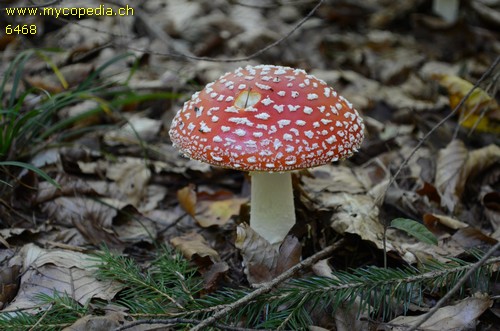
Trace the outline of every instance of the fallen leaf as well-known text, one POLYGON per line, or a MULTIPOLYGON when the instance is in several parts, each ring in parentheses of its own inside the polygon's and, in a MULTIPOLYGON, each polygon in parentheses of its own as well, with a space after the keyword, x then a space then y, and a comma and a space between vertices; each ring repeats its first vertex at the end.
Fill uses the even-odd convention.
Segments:
MULTIPOLYGON (((358 235, 364 240, 372 242, 380 249, 384 248, 383 238, 384 228, 378 219, 379 215, 379 210, 373 199, 366 195, 352 195, 343 193, 337 194, 324 194, 317 197, 323 206, 327 206, 335 211, 331 218, 331 227, 340 234, 349 233, 358 235)), ((391 249, 391 244, 388 242, 388 248, 391 249)))
POLYGON ((137 208, 144 202, 148 193, 148 186, 151 176, 151 171, 148 166, 147 161, 142 158, 128 157, 120 157, 112 162, 107 160, 101 159, 95 162, 91 162, 77 161, 78 166, 83 173, 100 177, 104 174, 111 181, 95 180, 87 180, 87 182, 98 194, 116 199, 132 205, 137 208))
POLYGON ((115 329, 123 325, 126 320, 126 315, 122 313, 116 312, 107 312, 105 316, 86 315, 86 316, 80 318, 70 326, 66 327, 61 331, 90 331, 88 330, 97 331, 106 331, 115 329))
POLYGON ((465 223, 455 219, 455 218, 444 215, 436 214, 433 213, 423 214, 423 220, 425 225, 429 227, 436 227, 436 223, 444 226, 450 229, 457 230, 459 229, 468 227, 469 225, 465 223))
POLYGON ((323 259, 315 263, 311 268, 315 275, 322 277, 334 278, 333 277, 333 271, 329 264, 327 259, 323 259))
POLYGON ((199 202, 196 209, 201 211, 196 214, 196 220, 200 226, 204 227, 217 226, 222 226, 230 220, 232 216, 239 214, 240 206, 243 204, 248 202, 248 199, 244 198, 231 198, 223 200, 215 201, 204 200, 199 202))
POLYGON ((83 197, 60 197, 41 204, 42 210, 47 213, 48 217, 52 218, 56 224, 71 228, 76 227, 83 236, 91 243, 97 246, 104 242, 108 244, 121 245, 121 242, 112 228, 113 219, 118 215, 118 209, 113 207, 110 200, 105 204, 94 199, 83 197))
POLYGON ((435 186, 439 192, 441 197, 441 205, 446 207, 451 212, 453 212, 457 204, 462 193, 465 182, 462 176, 462 170, 467 161, 469 154, 462 141, 458 140, 452 140, 446 147, 438 152, 436 168, 435 186))
POLYGON ((19 286, 18 281, 20 274, 21 266, 17 264, 9 265, 7 266, 5 261, 2 261, 2 267, 0 270, 0 285, 1 283, 0 292, 0 309, 2 309, 7 303, 12 301, 18 292, 18 288, 19 286))
POLYGON ((102 112, 97 112, 89 113, 95 109, 105 109, 105 104, 101 102, 100 104, 96 99, 88 99, 73 105, 62 108, 58 113, 59 118, 74 118, 81 117, 81 119, 72 123, 71 127, 74 129, 86 128, 91 126, 100 124, 102 121, 102 112))
POLYGON ((83 305, 87 304, 90 299, 97 298, 104 300, 111 300, 121 288, 120 284, 112 282, 97 280, 95 270, 95 261, 88 255, 77 252, 65 250, 49 250, 41 248, 33 244, 28 244, 21 249, 21 253, 24 257, 23 266, 23 273, 20 279, 19 291, 14 300, 2 311, 9 311, 21 309, 34 309, 38 312, 39 302, 36 298, 37 295, 42 293, 51 296, 56 292, 60 294, 65 294, 76 301, 83 305))
POLYGON ((365 189, 363 185, 357 177, 354 171, 350 167, 341 166, 323 165, 309 170, 312 177, 303 176, 301 179, 304 184, 304 189, 310 192, 318 193, 323 191, 334 192, 343 192, 355 194, 358 193, 364 193, 365 189))
POLYGON ((116 162, 107 165, 106 170, 106 177, 114 181, 116 185, 116 189, 110 190, 111 196, 116 199, 132 205, 137 208, 142 200, 144 199, 147 185, 151 177, 151 172, 146 164, 146 160, 139 158, 126 157, 120 159, 116 162))
POLYGON ((483 195, 481 201, 484 207, 484 212, 486 217, 495 230, 500 229, 500 192, 496 191, 492 191, 494 192, 489 192, 483 195))
POLYGON ((194 218, 195 218, 196 210, 197 197, 194 184, 189 184, 189 185, 177 191, 177 198, 181 207, 185 210, 187 214, 194 218))
POLYGON ((235 245, 239 250, 243 258, 243 263, 245 267, 245 273, 250 284, 256 284, 266 282, 273 279, 273 273, 272 271, 276 269, 278 258, 278 252, 276 248, 272 246, 269 242, 258 234, 247 224, 243 223, 237 227, 237 235, 235 245))
POLYGON ((71 64, 58 69, 58 75, 54 72, 43 75, 36 75, 25 77, 26 81, 32 86, 52 93, 59 93, 69 88, 77 85, 86 79, 90 73, 94 70, 94 65, 85 63, 74 63, 76 64, 71 64))
POLYGON ((425 181, 424 181, 423 185, 420 189, 416 190, 417 193, 422 196, 426 196, 429 200, 435 202, 440 205, 441 203, 441 198, 435 186, 425 181))
POLYGON ((34 204, 38 204, 46 202, 61 196, 89 195, 96 195, 96 193, 93 189, 89 184, 89 183, 78 177, 65 174, 59 174, 55 179, 61 187, 59 188, 54 186, 47 182, 40 182, 36 197, 34 200, 34 204))
POLYGON ((104 142, 109 146, 126 145, 133 145, 141 143, 141 141, 150 141, 157 136, 162 124, 161 121, 145 117, 142 115, 134 115, 126 121, 128 122, 119 128, 106 132, 103 138, 104 142))
POLYGON ((194 261, 200 268, 206 269, 210 266, 215 263, 220 262, 220 257, 217 251, 210 247, 203 236, 195 232, 191 232, 187 234, 179 237, 172 238, 170 241, 173 246, 183 254, 186 259, 194 261))
POLYGON ((491 246, 496 244, 497 240, 490 237, 485 234, 480 230, 472 227, 469 227, 460 229, 453 234, 452 238, 458 243, 465 249, 470 249, 474 248, 483 249, 487 249, 491 246))
MULTIPOLYGON (((466 128, 477 130, 483 132, 500 133, 500 107, 494 98, 491 97, 487 92, 480 88, 476 88, 465 102, 463 106, 460 110, 460 117, 459 121, 460 125, 466 128)), ((438 80, 441 85, 445 87, 448 91, 450 102, 450 106, 453 110, 475 85, 457 76, 442 74, 435 74, 434 78, 438 80)))
MULTIPOLYGON (((471 322, 475 322, 478 317, 487 309, 492 306, 493 302, 487 295, 478 294, 472 297, 459 301, 457 304, 443 307, 438 310, 432 317, 421 325, 420 328, 430 331, 453 330, 464 330, 468 328, 471 322)), ((400 316, 390 321, 386 330, 399 331, 405 330, 409 327, 414 325, 420 321, 425 315, 419 316, 400 316)))
POLYGON ((456 241, 452 239, 444 240, 440 241, 438 246, 431 246, 406 235, 397 230, 389 228, 386 233, 388 250, 396 251, 402 259, 410 264, 426 262, 432 260, 436 260, 444 263, 449 262, 449 257, 456 257, 464 253, 465 249, 456 241))
POLYGON ((206 272, 203 275, 204 290, 208 293, 212 292, 216 290, 219 282, 224 278, 230 268, 226 262, 217 262, 210 266, 206 272))
POLYGON ((143 192, 143 196, 137 208, 141 213, 146 213, 154 210, 158 207, 159 203, 163 201, 167 193, 167 187, 162 185, 148 184, 143 192))
POLYGON ((158 152, 161 156, 163 161, 152 161, 151 164, 154 168, 155 173, 166 172, 171 173, 184 174, 188 171, 194 171, 204 173, 211 171, 211 166, 207 163, 183 157, 176 148, 169 144, 160 144, 156 146, 158 152))
POLYGON ((481 172, 490 167, 494 164, 500 162, 500 146, 495 144, 491 144, 482 148, 470 151, 469 156, 464 166, 463 173, 463 178, 467 180, 477 175, 481 172))
POLYGON ((157 231, 155 222, 149 218, 145 217, 136 209, 132 206, 128 205, 120 209, 121 210, 113 220, 113 230, 121 241, 127 243, 136 243, 140 242, 153 243, 157 236, 157 231))
POLYGON ((274 276, 278 276, 300 262, 302 254, 302 248, 301 244, 297 238, 289 235, 283 241, 280 246, 279 251, 276 268, 273 272, 274 276))

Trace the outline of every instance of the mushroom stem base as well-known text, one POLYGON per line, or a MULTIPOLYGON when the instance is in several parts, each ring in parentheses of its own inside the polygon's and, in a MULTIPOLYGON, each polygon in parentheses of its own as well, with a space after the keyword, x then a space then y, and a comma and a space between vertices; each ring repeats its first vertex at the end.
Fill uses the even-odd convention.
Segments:
POLYGON ((291 174, 290 172, 278 173, 251 172, 251 204, 250 227, 254 230, 261 236, 274 245, 279 245, 283 240, 295 223, 295 215, 291 174))

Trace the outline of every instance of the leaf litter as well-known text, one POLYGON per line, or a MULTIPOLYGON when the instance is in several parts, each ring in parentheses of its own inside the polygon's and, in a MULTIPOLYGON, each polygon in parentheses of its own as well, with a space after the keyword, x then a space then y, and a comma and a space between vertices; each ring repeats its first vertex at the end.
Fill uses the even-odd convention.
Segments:
MULTIPOLYGON (((391 265, 400 267, 469 256, 469 249, 488 249, 500 239, 498 104, 498 69, 477 88, 456 114, 451 113, 491 64, 500 47, 494 27, 500 25, 495 15, 500 9, 494 2, 478 2, 458 8, 462 16, 454 23, 445 22, 431 12, 429 4, 413 0, 393 6, 384 1, 323 3, 310 19, 282 42, 245 62, 283 64, 304 68, 333 86, 363 113, 368 134, 360 152, 353 159, 304 171, 295 175, 297 224, 280 248, 272 247, 245 225, 248 220, 249 179, 240 172, 216 168, 184 158, 170 145, 167 132, 174 113, 191 94, 220 75, 246 63, 229 63, 220 59, 249 55, 280 39, 311 10, 314 4, 274 4, 262 0, 255 4, 199 1, 181 5, 173 0, 142 3, 134 16, 56 20, 58 25, 42 17, 36 24, 47 29, 35 37, 40 46, 65 49, 57 53, 47 53, 52 67, 41 57, 28 61, 17 91, 10 80, 5 86, 4 95, 32 94, 21 104, 26 110, 40 106, 45 93, 54 94, 72 91, 109 61, 92 88, 114 87, 108 94, 82 95, 74 103, 62 105, 53 119, 59 121, 79 116, 92 109, 102 110, 49 135, 34 154, 24 158, 46 171, 61 185, 59 189, 32 175, 20 174, 11 194, 5 189, 0 208, 2 257, 0 277, 3 285, 0 299, 5 309, 36 308, 35 293, 67 293, 82 306, 99 299, 113 302, 120 287, 99 281, 91 271, 88 250, 107 246, 120 253, 137 257, 138 263, 149 264, 143 257, 155 251, 156 245, 170 243, 203 274, 205 294, 226 288, 260 286, 341 237, 348 243, 323 262, 322 271, 303 270, 302 275, 330 276, 330 271, 374 265, 382 266, 385 253, 391 265), (397 218, 415 220, 427 228, 438 241, 437 247, 418 239, 418 230, 404 232, 388 227, 397 218), (172 98, 112 99, 121 89, 130 92, 172 91, 172 98), (178 55, 215 57, 218 61, 187 60, 178 55), (135 58, 111 61, 125 49, 135 54, 135 58), (428 132, 436 130, 416 152, 411 152, 428 132), (464 14, 471 9, 483 20, 464 14), (391 184, 391 179, 401 166, 401 173, 391 184), (451 116, 441 127, 436 125, 447 116, 451 116)), ((443 307, 425 325, 428 329, 465 328, 472 324, 487 324, 494 302, 494 292, 484 295, 468 293, 469 297, 443 307)), ((344 328, 361 323, 354 311, 346 309, 336 314, 316 310, 311 328, 344 328)), ((26 45, 24 36, 0 37, 1 72, 26 45)), ((379 326, 396 330, 419 319, 401 316, 391 320, 376 320, 379 326)), ((121 323, 129 313, 118 312, 91 323, 121 323)), ((87 315, 73 326, 88 322, 97 316, 87 315)), ((426 309, 413 308, 412 314, 421 315, 426 309)), ((81 6, 100 6, 95 0, 81 6)))

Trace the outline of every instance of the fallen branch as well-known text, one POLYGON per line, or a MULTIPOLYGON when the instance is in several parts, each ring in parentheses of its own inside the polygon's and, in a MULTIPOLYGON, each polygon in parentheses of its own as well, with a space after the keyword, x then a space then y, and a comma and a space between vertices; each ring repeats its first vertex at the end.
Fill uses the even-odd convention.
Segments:
POLYGON ((221 310, 215 313, 210 317, 206 319, 190 330, 191 331, 199 331, 211 325, 221 318, 251 301, 263 294, 268 293, 278 286, 280 284, 290 278, 299 271, 312 266, 316 262, 327 257, 344 244, 344 240, 341 240, 329 246, 299 263, 269 282, 261 284, 261 287, 252 292, 251 292, 240 299, 230 304, 226 305, 220 306, 221 310))

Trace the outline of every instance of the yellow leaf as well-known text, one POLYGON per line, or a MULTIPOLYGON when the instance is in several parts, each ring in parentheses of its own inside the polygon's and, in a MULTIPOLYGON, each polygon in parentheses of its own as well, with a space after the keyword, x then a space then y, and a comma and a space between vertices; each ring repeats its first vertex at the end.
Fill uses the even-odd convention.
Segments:
MULTIPOLYGON (((460 115, 459 122, 462 127, 483 132, 500 133, 500 108, 495 99, 490 96, 487 92, 480 88, 476 88, 465 102, 459 111, 460 115)), ((433 76, 441 85, 447 89, 450 102, 450 106, 453 110, 475 85, 457 76, 441 74, 436 74, 433 76)))
POLYGON ((181 207, 192 217, 195 217, 196 211, 197 196, 195 190, 195 185, 191 184, 189 184, 189 185, 177 191, 177 197, 181 207))
POLYGON ((218 201, 200 201, 198 209, 204 211, 197 215, 197 222, 203 227, 207 227, 216 225, 221 226, 225 224, 230 220, 233 215, 238 215, 240 206, 248 201, 248 199, 242 198, 231 198, 218 201))

